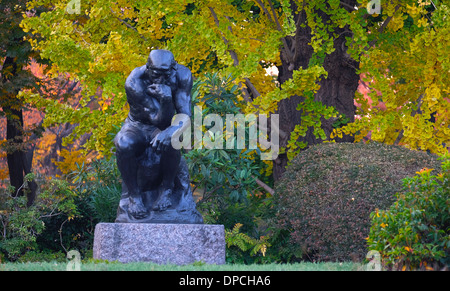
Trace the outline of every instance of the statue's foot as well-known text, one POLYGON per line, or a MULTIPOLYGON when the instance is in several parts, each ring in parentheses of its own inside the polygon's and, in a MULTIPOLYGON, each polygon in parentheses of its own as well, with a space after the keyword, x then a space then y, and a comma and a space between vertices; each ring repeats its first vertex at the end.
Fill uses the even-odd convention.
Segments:
POLYGON ((149 215, 143 203, 142 198, 140 198, 130 197, 129 200, 128 211, 130 215, 137 219, 141 219, 146 217, 149 215))
POLYGON ((172 194, 172 190, 168 189, 163 191, 155 203, 153 209, 155 211, 163 211, 169 208, 172 204, 170 200, 170 195, 172 194))

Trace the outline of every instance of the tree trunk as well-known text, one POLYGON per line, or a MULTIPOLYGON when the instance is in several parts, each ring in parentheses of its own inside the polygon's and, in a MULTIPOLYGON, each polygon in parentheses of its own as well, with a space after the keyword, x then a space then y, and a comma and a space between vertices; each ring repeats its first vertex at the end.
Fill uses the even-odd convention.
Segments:
MULTIPOLYGON (((321 86, 315 96, 315 101, 320 101, 325 105, 335 107, 337 111, 349 118, 351 123, 354 119, 355 109, 353 99, 358 86, 359 76, 356 72, 359 64, 355 61, 346 53, 345 38, 349 31, 347 27, 341 28, 337 27, 334 32, 339 36, 334 42, 335 51, 325 57, 323 65, 324 69, 328 72, 328 77, 318 82, 321 86)), ((286 50, 282 50, 281 55, 282 65, 278 67, 279 71, 279 81, 281 84, 293 77, 293 71, 301 67, 307 68, 313 53, 313 48, 308 44, 311 40, 311 31, 308 25, 301 27, 302 24, 306 24, 306 13, 302 11, 295 15, 294 19, 297 24, 296 36, 285 39, 288 46, 293 53, 291 57, 285 55, 286 50)), ((280 120, 280 130, 290 134, 294 129, 295 125, 301 123, 302 113, 296 110, 298 104, 305 99, 301 96, 291 96, 289 99, 283 100, 278 104, 278 112, 280 120)), ((287 155, 282 153, 275 161, 273 176, 275 181, 279 180, 284 172, 288 162, 287 155)), ((323 142, 315 138, 311 128, 305 136, 298 140, 306 142, 309 146, 323 142)), ((328 137, 333 129, 332 125, 335 120, 322 120, 322 127, 328 137)), ((329 21, 329 16, 325 13, 319 10, 318 14, 322 17, 323 22, 329 21)), ((337 140, 339 142, 353 142, 353 138, 349 136, 345 136, 341 139, 337 140)), ((345 3, 349 7, 353 7, 357 2, 353 0, 340 1, 345 3)), ((290 137, 280 139, 280 147, 285 147, 290 137)), ((295 3, 291 2, 293 11, 298 11, 295 3)))
MULTIPOLYGON (((14 197, 24 195, 23 187, 24 183, 24 176, 29 173, 31 173, 31 169, 34 147, 29 148, 25 143, 24 136, 24 125, 22 108, 14 103, 18 103, 16 99, 15 99, 18 92, 13 92, 16 94, 6 94, 2 96, 3 110, 5 113, 7 121, 7 133, 6 135, 8 148, 7 153, 7 161, 11 186, 12 186, 16 189, 12 195, 14 197), (9 103, 11 105, 4 105, 9 103)), ((6 77, 5 74, 2 74, 2 83, 9 81, 17 74, 17 65, 12 57, 6 57, 3 68, 12 67, 11 71, 11 76, 6 77)), ((28 183, 29 190, 27 193, 27 206, 31 206, 34 201, 36 195, 37 185, 34 180, 28 183)))
POLYGON ((19 189, 23 184, 24 180, 23 167, 23 153, 19 148, 21 143, 23 143, 23 139, 22 135, 21 128, 23 124, 23 116, 21 111, 10 109, 10 114, 7 114, 7 138, 9 151, 8 149, 7 154, 7 161, 11 186, 15 187, 15 192, 12 194, 14 197, 23 194, 23 191, 19 191, 19 189))

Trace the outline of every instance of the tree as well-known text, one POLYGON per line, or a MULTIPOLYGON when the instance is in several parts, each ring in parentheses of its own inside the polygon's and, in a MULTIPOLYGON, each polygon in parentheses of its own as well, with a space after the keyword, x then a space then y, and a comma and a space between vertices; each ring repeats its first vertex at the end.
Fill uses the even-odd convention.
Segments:
MULTIPOLYGON (((293 132, 288 140, 284 140, 284 145, 288 144, 292 151, 281 157, 274 169, 274 174, 276 179, 280 178, 288 162, 299 150, 309 145, 320 143, 328 138, 333 130, 333 122, 337 120, 337 114, 325 120, 321 116, 324 112, 320 105, 336 108, 341 116, 348 118, 348 122, 354 122, 354 113, 353 98, 358 86, 359 76, 357 72, 360 60, 356 57, 352 58, 347 52, 347 38, 353 34, 352 30, 360 26, 357 19, 351 19, 352 15, 356 18, 355 8, 359 3, 355 0, 345 1, 314 1, 310 4, 306 1, 291 1, 290 6, 295 28, 292 35, 285 36, 283 40, 284 47, 281 51, 281 65, 279 65, 279 79, 282 84, 293 78, 294 72, 299 70, 321 66, 324 70, 317 80, 319 87, 315 94, 306 91, 307 97, 296 94, 279 101, 278 110, 280 117, 281 130, 288 133, 293 132), (308 102, 317 102, 316 105, 312 104, 308 106, 308 102)), ((353 142, 353 138, 349 136, 342 136, 339 141, 353 142)))
POLYGON ((376 46, 367 51, 361 63, 361 71, 365 72, 363 80, 370 90, 369 95, 372 101, 372 105, 360 94, 355 95, 358 106, 357 114, 360 118, 335 132, 337 135, 353 133, 357 142, 369 134, 371 139, 390 144, 400 144, 412 149, 426 150, 434 153, 443 154, 447 152, 450 145, 450 79, 448 75, 450 64, 448 53, 450 49, 450 24, 448 20, 450 13, 450 7, 442 1, 415 1, 410 3, 398 4, 390 8, 386 13, 390 22, 380 27, 382 31, 376 46))
MULTIPOLYGON (((64 74, 52 78, 46 75, 46 61, 40 58, 40 55, 33 50, 29 42, 24 39, 27 35, 32 40, 32 35, 24 32, 20 25, 24 17, 40 14, 44 9, 30 11, 26 9, 27 1, 0 1, 0 8, 0 34, 2 38, 0 49, 2 63, 0 75, 1 92, 0 90, 0 117, 6 117, 6 141, 2 141, 1 148, 6 153, 9 179, 11 184, 14 188, 13 196, 24 195, 24 186, 27 186, 27 206, 31 205, 36 197, 37 185, 33 178, 25 181, 24 176, 31 173, 36 147, 41 143, 38 139, 42 136, 43 128, 43 122, 41 114, 30 104, 25 101, 22 96, 24 92, 33 93, 39 93, 41 97, 65 102, 72 101, 69 97, 76 93, 78 82, 69 81, 64 74)), ((59 130, 56 134, 56 146, 61 145, 57 138, 71 129, 67 124, 59 124, 66 130, 59 130)), ((54 151, 50 150, 50 155, 54 151)))
MULTIPOLYGON (((0 47, 0 58, 2 62, 0 81, 1 85, 0 106, 2 110, 0 114, 6 116, 7 121, 6 132, 7 143, 2 144, 7 153, 7 161, 10 179, 10 183, 15 189, 14 196, 23 195, 22 185, 24 184, 24 176, 31 172, 31 164, 33 153, 32 147, 26 142, 27 134, 24 129, 23 112, 25 105, 21 99, 17 97, 19 91, 24 88, 33 88, 35 83, 35 78, 26 68, 29 64, 34 53, 31 48, 31 45, 23 39, 25 34, 19 25, 23 18, 22 14, 26 9, 26 1, 0 1, 0 33, 2 41, 0 47)), ((29 185, 31 191, 27 194, 28 206, 33 202, 37 185, 32 180, 29 185)))
MULTIPOLYGON (((28 9, 44 6, 50 9, 47 13, 27 18, 22 22, 23 30, 39 37, 31 41, 33 48, 52 62, 52 72, 68 72, 83 85, 82 105, 92 101, 97 102, 97 108, 74 107, 35 95, 28 95, 26 100, 46 109, 46 125, 65 121, 78 125, 72 136, 78 136, 86 132, 92 132, 91 139, 86 143, 87 147, 107 155, 113 147, 112 139, 127 114, 126 100, 123 87, 125 79, 131 70, 145 62, 149 52, 155 48, 166 48, 173 52, 178 62, 188 66, 198 78, 204 72, 219 71, 225 75, 232 74, 242 91, 242 97, 247 103, 242 111, 256 113, 280 113, 281 145, 284 151, 274 163, 274 178, 279 178, 289 160, 308 145, 328 140, 350 141, 373 129, 382 120, 383 130, 401 135, 400 142, 412 148, 420 146, 409 139, 416 119, 430 117, 430 111, 424 111, 426 101, 437 102, 435 106, 444 106, 435 114, 437 123, 428 120, 427 132, 433 134, 430 127, 448 126, 448 112, 442 99, 448 94, 448 79, 437 77, 425 87, 403 86, 407 92, 397 104, 397 121, 391 124, 392 116, 379 111, 364 112, 365 118, 355 121, 354 99, 360 72, 368 72, 376 81, 377 89, 382 89, 383 98, 394 98, 394 84, 418 80, 413 69, 400 68, 402 61, 424 67, 423 60, 415 60, 417 53, 423 53, 420 43, 433 33, 433 56, 443 73, 448 71, 448 57, 442 54, 447 48, 446 24, 444 19, 449 15, 445 4, 411 0, 374 1, 381 5, 381 14, 367 14, 368 0, 331 0, 297 1, 253 0, 193 1, 189 0, 161 1, 78 1, 81 9, 75 9, 64 1, 30 1, 28 9), (264 69, 275 64, 279 70, 278 82, 274 82, 264 69), (421 111, 417 110, 418 96, 427 96, 421 104, 421 111), (437 87, 441 96, 434 101, 431 92, 436 92, 437 87), (100 87, 103 96, 91 100, 100 87), (409 48, 409 54, 400 53, 409 48)), ((440 152, 449 135, 443 129, 436 132, 436 138, 432 141, 421 135, 421 148, 430 143, 435 145, 425 147, 440 152)), ((433 65, 427 63, 428 70, 433 70, 433 65)))
MULTIPOLYGON (((35 168, 34 172, 47 176, 53 176, 61 174, 64 168, 70 168, 73 170, 75 166, 73 163, 76 160, 70 159, 76 156, 88 135, 81 136, 73 143, 69 145, 63 146, 63 138, 69 135, 76 126, 76 125, 68 123, 62 123, 43 129, 42 126, 45 115, 42 108, 34 108, 24 118, 25 123, 32 124, 37 124, 42 134, 36 135, 29 137, 34 149, 33 162, 35 168)), ((38 86, 34 92, 37 92, 42 96, 59 102, 71 104, 71 106, 79 106, 79 93, 80 89, 79 82, 72 80, 65 74, 60 74, 54 78, 47 75, 46 72, 47 65, 38 63, 32 60, 30 68, 32 73, 37 79, 38 86)), ((33 92, 25 88, 20 94, 23 94, 25 90, 29 92, 33 92)))

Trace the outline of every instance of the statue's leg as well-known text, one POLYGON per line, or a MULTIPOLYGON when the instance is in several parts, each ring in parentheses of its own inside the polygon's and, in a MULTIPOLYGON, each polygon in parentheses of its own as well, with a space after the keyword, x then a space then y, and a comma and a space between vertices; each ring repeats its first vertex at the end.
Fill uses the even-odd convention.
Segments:
POLYGON ((138 130, 131 128, 125 125, 117 135, 114 141, 116 148, 117 165, 122 177, 123 181, 128 188, 129 198, 128 212, 134 217, 138 219, 148 216, 147 210, 144 206, 142 199, 142 194, 138 186, 137 172, 138 170, 138 162, 137 157, 143 153, 145 149, 145 138, 138 130))
POLYGON ((171 147, 169 149, 161 153, 161 160, 162 182, 162 188, 158 198, 153 208, 154 210, 161 211, 165 210, 171 206, 170 196, 171 196, 174 186, 174 182, 176 175, 177 175, 181 157, 181 154, 179 150, 176 150, 171 147))

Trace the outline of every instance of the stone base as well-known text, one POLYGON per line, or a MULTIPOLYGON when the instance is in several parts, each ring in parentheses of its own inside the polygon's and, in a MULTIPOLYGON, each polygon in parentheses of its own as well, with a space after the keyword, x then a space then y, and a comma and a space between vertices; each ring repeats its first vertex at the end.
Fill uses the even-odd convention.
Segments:
POLYGON ((195 262, 202 261, 209 264, 225 264, 225 234, 223 225, 187 224, 158 224, 136 223, 100 223, 96 225, 94 239, 93 258, 114 261, 116 260, 123 263, 136 262, 153 262, 159 264, 173 264, 180 265, 191 264, 195 262))

